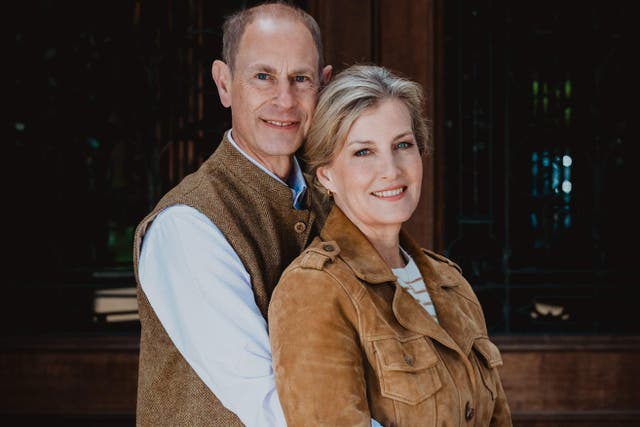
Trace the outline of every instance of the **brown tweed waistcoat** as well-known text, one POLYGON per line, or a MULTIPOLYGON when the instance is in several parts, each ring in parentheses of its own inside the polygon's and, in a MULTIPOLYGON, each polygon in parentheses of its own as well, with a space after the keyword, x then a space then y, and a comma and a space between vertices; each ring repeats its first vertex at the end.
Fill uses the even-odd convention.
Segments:
POLYGON ((321 224, 316 218, 316 212, 321 213, 318 197, 312 197, 311 188, 307 191, 306 206, 314 209, 295 210, 292 206, 292 194, 289 188, 266 174, 249 161, 230 144, 225 136, 220 145, 197 171, 187 176, 163 197, 150 214, 141 221, 136 230, 134 245, 134 267, 138 288, 138 301, 141 325, 136 424, 140 426, 158 426, 162 425, 181 426, 239 426, 243 425, 237 416, 225 408, 184 359, 170 339, 153 310, 140 286, 137 267, 142 240, 149 225, 161 210, 175 204, 189 205, 209 217, 223 233, 249 272, 257 305, 266 319, 270 297, 282 271, 301 251, 319 231, 321 224))

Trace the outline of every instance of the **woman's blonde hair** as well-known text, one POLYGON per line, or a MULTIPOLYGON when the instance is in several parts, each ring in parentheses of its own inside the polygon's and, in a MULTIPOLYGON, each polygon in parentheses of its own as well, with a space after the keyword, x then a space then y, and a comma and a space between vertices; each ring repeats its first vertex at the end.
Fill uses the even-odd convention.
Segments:
POLYGON ((316 170, 320 167, 331 163, 344 144, 348 133, 352 125, 363 112, 380 104, 383 100, 396 99, 404 103, 407 107, 411 117, 412 127, 420 153, 424 154, 432 151, 430 143, 428 126, 423 114, 424 102, 423 90, 420 84, 402 77, 381 66, 358 64, 350 67, 337 74, 321 92, 302 152, 302 158, 309 173, 315 178, 316 170))

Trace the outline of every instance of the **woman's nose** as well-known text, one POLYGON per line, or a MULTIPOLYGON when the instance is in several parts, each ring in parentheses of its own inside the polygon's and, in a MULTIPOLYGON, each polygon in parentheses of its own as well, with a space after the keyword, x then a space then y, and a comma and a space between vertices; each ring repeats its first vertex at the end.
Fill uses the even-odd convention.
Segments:
POLYGON ((385 178, 391 180, 397 178, 401 173, 401 167, 397 158, 391 153, 381 156, 380 161, 379 173, 381 174, 381 178, 385 178))

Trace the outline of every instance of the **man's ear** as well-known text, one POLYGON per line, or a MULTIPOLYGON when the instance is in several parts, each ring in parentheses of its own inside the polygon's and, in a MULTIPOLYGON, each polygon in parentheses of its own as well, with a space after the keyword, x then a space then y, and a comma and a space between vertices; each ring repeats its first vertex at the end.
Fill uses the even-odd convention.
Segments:
POLYGON ((331 77, 332 73, 332 66, 330 65, 326 65, 323 69, 321 74, 322 86, 326 85, 329 81, 331 77))
POLYGON ((323 187, 332 192, 335 192, 334 184, 331 178, 331 171, 330 167, 326 166, 319 166, 316 171, 316 176, 318 180, 323 187))
POLYGON ((217 88, 222 105, 228 109, 231 105, 231 79, 232 81, 231 71, 228 65, 224 62, 219 60, 215 60, 212 65, 212 76, 217 88))

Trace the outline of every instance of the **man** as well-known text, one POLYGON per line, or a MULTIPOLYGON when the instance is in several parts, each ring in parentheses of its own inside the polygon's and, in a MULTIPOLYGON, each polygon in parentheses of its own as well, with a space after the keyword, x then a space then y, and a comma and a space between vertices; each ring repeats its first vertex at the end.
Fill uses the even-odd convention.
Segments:
POLYGON ((140 348, 137 413, 137 425, 217 425, 286 426, 275 388, 266 322, 268 303, 281 272, 318 232, 320 220, 311 206, 319 202, 307 185, 293 153, 302 145, 316 103, 318 90, 331 76, 331 66, 323 67, 320 33, 316 22, 306 12, 285 4, 263 4, 233 15, 224 23, 223 60, 213 61, 212 73, 222 104, 232 110, 232 129, 226 132, 220 146, 202 166, 166 194, 136 229, 134 256, 142 330, 140 348))

